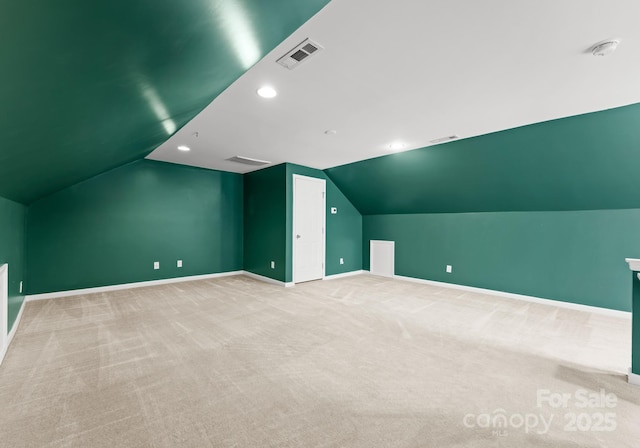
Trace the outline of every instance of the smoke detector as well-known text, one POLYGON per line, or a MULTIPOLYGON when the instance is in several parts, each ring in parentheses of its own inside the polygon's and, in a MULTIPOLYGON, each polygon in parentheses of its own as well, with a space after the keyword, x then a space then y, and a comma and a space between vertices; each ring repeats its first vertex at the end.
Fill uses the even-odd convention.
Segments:
POLYGON ((302 42, 283 56, 279 58, 276 62, 286 68, 291 70, 299 66, 303 62, 309 59, 313 55, 317 54, 323 47, 308 38, 302 42))

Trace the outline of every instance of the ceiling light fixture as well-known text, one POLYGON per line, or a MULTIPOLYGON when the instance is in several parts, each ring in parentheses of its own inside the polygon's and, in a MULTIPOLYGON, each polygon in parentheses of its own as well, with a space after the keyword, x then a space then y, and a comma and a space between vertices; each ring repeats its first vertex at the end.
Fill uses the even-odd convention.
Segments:
POLYGON ((273 87, 269 86, 263 86, 257 90, 257 93, 260 97, 269 99, 270 98, 274 98, 277 94, 277 92, 273 87))
POLYGON ((394 151, 398 151, 403 149, 406 148, 407 145, 405 143, 401 142, 394 142, 389 145, 389 149, 393 150, 394 151))
POLYGON ((190 147, 189 147, 185 145, 181 145, 177 147, 178 150, 183 151, 185 152, 190 151, 190 147))
POLYGON ((595 56, 605 56, 610 54, 614 52, 620 42, 619 40, 609 40, 607 41, 601 42, 597 44, 592 47, 592 54, 595 56))
POLYGON ((324 133, 327 135, 333 135, 337 134, 337 131, 335 130, 329 129, 331 130, 326 130, 324 133))

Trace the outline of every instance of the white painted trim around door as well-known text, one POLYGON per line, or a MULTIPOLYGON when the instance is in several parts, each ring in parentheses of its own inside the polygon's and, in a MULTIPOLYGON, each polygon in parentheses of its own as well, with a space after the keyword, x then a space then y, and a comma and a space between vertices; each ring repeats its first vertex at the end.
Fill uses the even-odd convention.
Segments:
POLYGON ((323 231, 322 246, 322 275, 319 280, 324 278, 326 273, 326 193, 326 180, 318 178, 294 174, 292 176, 292 213, 291 217, 292 223, 292 260, 291 264, 292 268, 292 278, 294 285, 296 282, 296 248, 297 244, 296 231, 296 211, 295 202, 296 194, 295 179, 300 178, 316 182, 321 183, 323 187, 322 227, 323 231))
POLYGON ((2 264, 0 267, 0 355, 1 353, 0 362, 4 355, 9 344, 8 337, 8 268, 8 264, 2 264))
POLYGON ((23 314, 25 308, 26 300, 23 300, 20 309, 11 329, 9 332, 8 337, 7 343, 5 348, 0 354, 0 365, 1 365, 11 344, 20 324, 23 314))

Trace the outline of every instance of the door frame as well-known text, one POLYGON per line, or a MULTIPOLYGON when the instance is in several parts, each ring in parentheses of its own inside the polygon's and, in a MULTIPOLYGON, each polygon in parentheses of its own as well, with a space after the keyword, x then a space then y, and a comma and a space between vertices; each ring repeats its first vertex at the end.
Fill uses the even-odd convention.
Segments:
POLYGON ((324 279, 326 274, 326 180, 314 177, 292 174, 292 232, 291 236, 292 240, 292 282, 296 284, 296 250, 297 246, 296 229, 296 184, 295 179, 300 178, 316 182, 321 183, 323 187, 322 227, 322 275, 321 279, 324 279))
POLYGON ((8 345, 8 316, 9 312, 8 307, 8 264, 2 264, 0 267, 0 363, 8 345))

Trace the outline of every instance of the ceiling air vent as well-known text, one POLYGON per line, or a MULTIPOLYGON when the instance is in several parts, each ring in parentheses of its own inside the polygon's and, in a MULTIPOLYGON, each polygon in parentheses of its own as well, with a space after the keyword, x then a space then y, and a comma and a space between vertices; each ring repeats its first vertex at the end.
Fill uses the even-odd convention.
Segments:
POLYGON ((303 62, 309 59, 314 54, 323 49, 320 45, 308 39, 305 40, 276 61, 277 63, 291 70, 295 68, 303 62))
POLYGON ((457 139, 460 137, 457 135, 452 135, 450 136, 444 137, 436 139, 430 141, 430 143, 435 144, 446 142, 457 139))
POLYGON ((240 156, 235 156, 225 160, 229 161, 248 165, 257 166, 267 165, 271 163, 272 162, 266 161, 240 156))

